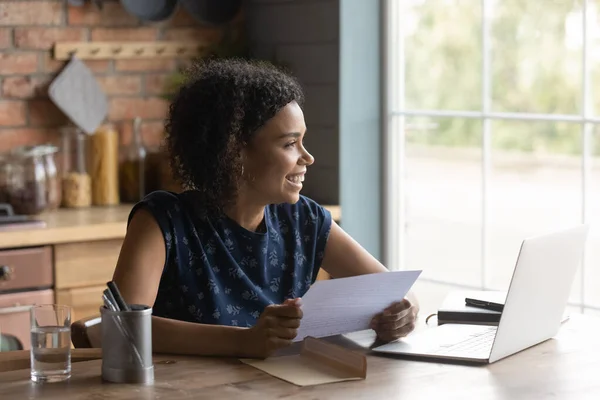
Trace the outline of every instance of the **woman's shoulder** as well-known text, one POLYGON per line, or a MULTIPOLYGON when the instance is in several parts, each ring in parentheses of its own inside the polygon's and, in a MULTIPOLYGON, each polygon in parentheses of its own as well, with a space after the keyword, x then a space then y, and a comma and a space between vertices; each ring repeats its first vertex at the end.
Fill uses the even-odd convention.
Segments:
POLYGON ((139 209, 143 209, 151 213, 160 225, 164 226, 164 223, 169 220, 186 218, 186 203, 184 200, 185 193, 178 193, 162 190, 157 190, 148 194, 140 201, 134 205, 129 215, 128 224, 139 209))
POLYGON ((181 198, 182 194, 164 190, 156 190, 146 195, 141 201, 142 203, 146 203, 154 205, 177 205, 181 202, 181 198))
POLYGON ((172 243, 190 243, 192 239, 199 236, 204 236, 205 224, 198 223, 197 219, 195 218, 188 199, 186 199, 186 192, 178 193, 162 190, 158 190, 148 194, 140 201, 134 205, 129 215, 128 226, 137 212, 143 210, 149 213, 158 226, 164 238, 168 254, 172 247, 172 243))

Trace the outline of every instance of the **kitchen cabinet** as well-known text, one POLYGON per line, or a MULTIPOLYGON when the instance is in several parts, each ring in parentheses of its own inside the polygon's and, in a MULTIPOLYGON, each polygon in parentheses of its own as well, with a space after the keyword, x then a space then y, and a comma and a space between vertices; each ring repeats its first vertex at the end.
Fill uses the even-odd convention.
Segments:
POLYGON ((0 291, 21 291, 29 289, 42 288, 48 288, 52 287, 53 280, 52 265, 52 250, 51 246, 43 246, 41 247, 4 250, 0 250, 0 291))
POLYGON ((29 309, 31 304, 50 304, 54 302, 54 292, 50 289, 45 290, 35 290, 11 293, 4 294, 0 295, 0 332, 7 333, 14 336, 20 343, 23 349, 30 349, 30 320, 29 309))
POLYGON ((0 231, 0 331, 17 337, 25 350, 30 346, 29 331, 29 307, 34 304, 63 304, 72 306, 72 319, 74 320, 97 314, 102 301, 102 292, 112 276, 126 230, 126 221, 132 206, 127 204, 113 207, 97 207, 82 209, 62 209, 42 214, 36 217, 45 223, 45 227, 25 227, 21 229, 12 228, 8 231, 0 231))
POLYGON ((14 336, 24 348, 29 348, 30 344, 29 325, 29 304, 54 302, 52 260, 52 246, 41 246, 41 247, 17 249, 0 250, 0 292, 5 293, 0 296, 0 332, 9 333, 14 336))
POLYGON ((93 241, 88 241, 58 244, 54 246, 54 261, 55 277, 54 285, 57 304, 67 304, 73 306, 72 319, 75 320, 99 313, 103 291, 106 287, 106 283, 111 280, 118 257, 122 243, 122 238, 93 241))

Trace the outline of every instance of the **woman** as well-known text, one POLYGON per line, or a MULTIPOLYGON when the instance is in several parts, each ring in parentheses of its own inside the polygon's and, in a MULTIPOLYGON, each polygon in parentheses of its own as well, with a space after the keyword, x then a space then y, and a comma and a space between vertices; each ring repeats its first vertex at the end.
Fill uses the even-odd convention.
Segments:
MULTIPOLYGON (((302 319, 301 298, 315 280, 320 267, 336 278, 388 271, 335 223, 327 210, 300 194, 307 169, 315 161, 303 145, 306 129, 302 109, 303 94, 296 80, 269 65, 235 60, 213 60, 196 65, 171 105, 166 126, 166 142, 174 171, 188 190, 178 194, 162 191, 151 193, 131 211, 128 228, 114 276, 125 300, 132 303, 153 305, 153 349, 158 352, 246 357, 264 357, 292 343, 302 319)), ((373 317, 372 326, 382 341, 391 341, 406 335, 413 329, 418 307, 405 298, 373 317)))

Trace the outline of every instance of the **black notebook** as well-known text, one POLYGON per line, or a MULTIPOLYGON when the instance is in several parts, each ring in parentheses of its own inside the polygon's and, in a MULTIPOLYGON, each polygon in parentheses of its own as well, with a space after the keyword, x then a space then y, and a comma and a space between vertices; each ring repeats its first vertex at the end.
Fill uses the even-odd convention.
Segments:
POLYGON ((485 325, 498 325, 501 316, 501 312, 488 310, 482 308, 469 306, 465 304, 465 298, 471 298, 484 301, 488 301, 501 304, 505 303, 507 291, 453 291, 448 294, 437 313, 438 325, 449 323, 459 323, 485 325))

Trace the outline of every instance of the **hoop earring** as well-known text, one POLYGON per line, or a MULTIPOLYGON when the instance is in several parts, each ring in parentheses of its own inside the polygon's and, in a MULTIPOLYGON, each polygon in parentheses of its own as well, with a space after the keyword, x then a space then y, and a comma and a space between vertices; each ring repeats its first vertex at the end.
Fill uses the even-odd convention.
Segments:
POLYGON ((241 176, 243 179, 244 175, 244 167, 242 164, 241 171, 241 176))

